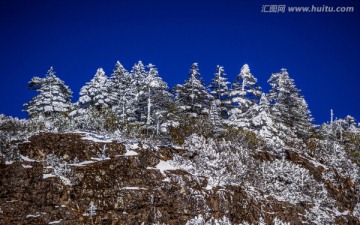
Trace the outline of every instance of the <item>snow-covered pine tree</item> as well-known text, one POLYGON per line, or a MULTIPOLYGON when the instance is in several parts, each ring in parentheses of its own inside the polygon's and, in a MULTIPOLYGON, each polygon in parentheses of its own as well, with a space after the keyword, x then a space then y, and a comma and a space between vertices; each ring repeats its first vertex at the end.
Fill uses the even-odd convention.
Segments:
POLYGON ((113 131, 117 129, 118 123, 118 119, 115 114, 112 110, 112 108, 116 103, 116 97, 112 91, 112 83, 105 74, 104 70, 101 68, 99 68, 93 78, 82 87, 80 91, 80 97, 77 103, 78 109, 72 112, 70 115, 73 119, 73 125, 76 129, 89 130, 94 130, 98 131, 102 130, 113 131))
POLYGON ((210 93, 213 97, 213 101, 216 106, 217 109, 220 110, 220 114, 221 118, 227 119, 229 112, 231 101, 229 97, 229 91, 228 86, 229 82, 228 82, 226 77, 225 76, 224 68, 222 66, 218 65, 216 69, 216 72, 209 86, 210 93))
POLYGON ((279 123, 282 123, 295 132, 298 137, 302 139, 306 139, 310 134, 312 126, 311 122, 312 120, 311 114, 307 104, 304 98, 300 93, 300 90, 296 87, 293 79, 289 77, 289 75, 286 69, 281 69, 281 72, 272 74, 272 75, 268 81, 272 88, 268 95, 270 102, 273 104, 271 109, 276 121, 279 123))
POLYGON ((37 91, 39 94, 30 101, 24 105, 25 110, 28 114, 30 118, 45 116, 51 116, 56 114, 65 112, 69 111, 72 107, 71 99, 72 97, 72 92, 68 86, 60 79, 56 76, 53 67, 50 68, 44 78, 34 77, 31 80, 28 85, 28 89, 37 91))
POLYGON ((114 104, 112 108, 115 113, 118 117, 121 122, 124 123, 129 120, 129 115, 132 115, 131 110, 133 109, 134 101, 136 93, 132 87, 132 78, 128 71, 127 71, 119 61, 117 61, 114 69, 112 74, 110 78, 110 94, 112 99, 114 99, 114 104))
POLYGON ((141 85, 144 78, 145 78, 146 74, 146 69, 142 61, 138 61, 138 63, 134 64, 134 66, 132 68, 131 73, 135 84, 141 85))
POLYGON ((111 108, 111 107, 114 102, 114 100, 110 94, 110 83, 103 69, 99 68, 91 81, 86 83, 86 85, 81 88, 80 93, 79 104, 81 108, 94 108, 98 110, 102 110, 104 109, 111 108))
POLYGON ((275 149, 285 145, 283 139, 287 135, 280 129, 282 125, 276 123, 273 116, 270 111, 270 104, 264 92, 260 99, 259 104, 255 104, 247 111, 247 115, 245 116, 246 120, 244 120, 245 125, 244 126, 249 128, 265 140, 267 145, 268 146, 275 149))
POLYGON ((144 116, 139 103, 140 99, 140 93, 142 88, 144 84, 144 80, 147 75, 145 67, 141 60, 137 62, 139 63, 134 64, 130 73, 132 80, 131 78, 131 83, 129 91, 134 94, 134 97, 132 107, 130 111, 131 111, 131 115, 129 115, 130 119, 130 121, 136 122, 140 122, 142 117, 144 116))
MULTIPOLYGON (((332 119, 329 125, 328 126, 329 128, 327 129, 331 134, 333 140, 343 141, 343 137, 345 132, 355 133, 354 134, 359 133, 359 131, 356 125, 355 118, 349 115, 348 115, 343 119, 340 118, 332 119)), ((332 115, 333 115, 333 111, 331 110, 332 115)))
POLYGON ((345 120, 347 123, 347 128, 350 130, 356 129, 356 122, 354 117, 349 115, 348 114, 345 118, 345 120))
POLYGON ((229 124, 236 125, 241 125, 236 123, 241 120, 244 115, 249 108, 256 103, 257 103, 261 96, 262 92, 260 87, 256 85, 257 80, 250 71, 248 64, 244 64, 232 85, 232 88, 230 92, 231 99, 233 107, 230 112, 229 124))
POLYGON ((334 118, 334 113, 332 109, 330 111, 330 122, 328 123, 324 123, 321 125, 319 130, 322 135, 327 143, 328 149, 333 149, 334 144, 332 143, 334 142, 341 141, 342 135, 345 130, 344 127, 345 127, 347 123, 344 119, 340 119, 334 118))
POLYGON ((297 136, 304 140, 308 138, 311 134, 313 127, 312 123, 313 119, 307 103, 303 96, 299 94, 299 98, 296 98, 297 102, 297 104, 296 102, 297 107, 292 107, 290 111, 293 113, 293 118, 294 122, 295 132, 297 136))
POLYGON ((221 117, 221 112, 219 108, 215 102, 216 101, 212 101, 210 108, 209 114, 209 118, 212 123, 215 127, 220 127, 222 122, 221 117))
POLYGON ((154 65, 150 64, 149 63, 148 68, 147 76, 144 77, 142 84, 140 87, 139 98, 139 106, 141 110, 141 121, 146 125, 147 129, 156 130, 157 135, 160 130, 160 126, 164 119, 166 115, 169 105, 171 101, 171 95, 168 91, 168 87, 167 83, 163 81, 161 77, 159 76, 158 71, 154 65))
POLYGON ((193 63, 190 69, 189 77, 183 85, 177 85, 174 87, 175 101, 176 106, 179 112, 183 112, 192 117, 196 117, 200 115, 208 115, 210 106, 210 102, 213 97, 208 93, 206 88, 200 75, 199 70, 198 63, 193 63))
POLYGON ((346 127, 347 131, 354 133, 360 133, 359 127, 356 122, 355 118, 353 116, 347 115, 345 118, 346 123, 347 123, 346 127))
POLYGON ((270 104, 268 100, 268 98, 267 98, 265 93, 262 93, 259 103, 259 106, 260 112, 265 112, 269 114, 270 114, 270 104))

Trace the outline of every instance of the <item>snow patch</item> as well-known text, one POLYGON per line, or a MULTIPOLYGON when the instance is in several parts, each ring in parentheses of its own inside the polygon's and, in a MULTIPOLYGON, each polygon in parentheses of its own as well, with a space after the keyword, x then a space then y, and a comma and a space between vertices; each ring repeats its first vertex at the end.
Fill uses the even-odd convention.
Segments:
POLYGON ((129 149, 139 149, 139 144, 137 143, 133 143, 135 144, 130 144, 126 146, 128 150, 129 149))
POLYGON ((315 167, 319 167, 320 166, 324 168, 326 170, 328 170, 328 167, 323 164, 311 159, 308 159, 308 161, 312 163, 315 167))
POLYGON ((5 161, 5 165, 10 165, 14 163, 16 161, 5 161))
POLYGON ((149 190, 147 188, 137 187, 124 187, 121 189, 126 190, 149 190))
POLYGON ((131 150, 127 150, 127 152, 123 155, 115 155, 118 157, 132 156, 136 156, 139 154, 136 152, 131 150))
POLYGON ((60 220, 54 221, 49 222, 48 224, 57 224, 61 222, 62 220, 61 218, 60 220))
POLYGON ((86 132, 86 136, 82 138, 82 140, 86 140, 100 143, 112 143, 112 140, 106 138, 106 137, 98 135, 87 133, 86 132))
POLYGON ((169 165, 171 164, 167 161, 160 160, 160 161, 156 166, 155 168, 159 170, 160 170, 160 172, 164 174, 164 171, 167 170, 176 170, 176 168, 171 165, 169 165))
POLYGON ((51 178, 52 177, 56 177, 56 175, 52 174, 43 174, 43 179, 51 178))
POLYGON ((339 212, 336 208, 334 211, 335 211, 335 215, 338 216, 345 216, 349 214, 349 211, 347 210, 343 212, 339 212))
POLYGON ((82 167, 87 165, 90 164, 94 163, 94 161, 82 161, 84 162, 76 163, 68 164, 69 166, 82 167))
POLYGON ((110 160, 110 157, 102 158, 104 159, 100 158, 91 157, 92 161, 93 160, 99 161, 110 160))
POLYGON ((71 184, 71 183, 70 179, 69 179, 64 176, 59 175, 59 177, 64 184, 70 186, 71 184))
POLYGON ((138 153, 134 151, 130 150, 129 150, 123 155, 126 156, 134 156, 138 155, 138 153))
POLYGON ((26 165, 22 164, 23 168, 32 168, 32 166, 30 165, 26 165))
POLYGON ((20 155, 21 159, 27 162, 39 162, 39 161, 32 159, 31 159, 26 156, 20 155))
POLYGON ((27 218, 35 218, 41 216, 41 214, 38 214, 34 215, 30 214, 25 217, 27 218))

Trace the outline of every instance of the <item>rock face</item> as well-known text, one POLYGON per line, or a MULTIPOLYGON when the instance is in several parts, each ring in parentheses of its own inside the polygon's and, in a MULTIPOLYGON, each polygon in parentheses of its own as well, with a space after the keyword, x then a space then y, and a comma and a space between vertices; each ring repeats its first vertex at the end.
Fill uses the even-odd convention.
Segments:
MULTIPOLYGON (((160 147, 155 150, 141 145, 133 145, 126 148, 124 144, 104 140, 87 138, 84 134, 49 134, 45 133, 31 137, 28 142, 19 145, 19 152, 23 157, 22 162, 5 163, 2 159, 0 166, 0 224, 143 224, 160 224, 183 225, 193 218, 199 215, 209 218, 219 219, 226 216, 232 224, 239 224, 245 222, 257 224, 261 217, 266 224, 272 224, 275 218, 294 224, 302 224, 304 212, 309 206, 305 204, 294 205, 274 199, 270 196, 264 196, 263 200, 255 199, 251 196, 240 186, 215 187, 211 189, 206 188, 208 183, 205 177, 191 175, 185 171, 169 167, 168 160, 172 160, 174 154, 179 154, 187 150, 179 150, 168 147, 160 147), (60 169, 50 165, 47 157, 52 154, 64 164, 60 169), (91 202, 96 208, 90 209, 91 202)), ((335 190, 330 183, 326 185, 335 198, 346 208, 353 204, 355 194, 351 192, 351 182, 343 180, 342 190, 335 190)), ((343 216, 338 219, 338 224, 359 224, 357 218, 350 216, 343 216)), ((302 158, 294 154, 288 153, 289 160, 310 167, 311 165, 302 158)), ((314 174, 321 173, 321 168, 310 168, 314 174)), ((262 160, 271 160, 271 157, 264 156, 262 160)))

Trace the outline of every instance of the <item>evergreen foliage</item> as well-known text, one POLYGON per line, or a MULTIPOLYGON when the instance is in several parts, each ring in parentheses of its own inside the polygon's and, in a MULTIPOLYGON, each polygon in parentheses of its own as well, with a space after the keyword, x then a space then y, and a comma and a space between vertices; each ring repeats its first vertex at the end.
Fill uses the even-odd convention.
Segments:
POLYGON ((281 69, 281 73, 273 73, 268 81, 272 88, 268 95, 270 102, 273 104, 271 109, 276 121, 283 124, 294 131, 297 136, 302 139, 306 139, 309 135, 312 127, 311 123, 312 119, 310 111, 304 97, 300 94, 300 90, 296 87, 293 79, 289 77, 289 75, 286 69, 281 69))
POLYGON ((201 77, 200 78, 199 68, 197 63, 193 63, 190 69, 189 77, 183 85, 176 85, 174 89, 175 101, 176 107, 177 105, 178 112, 182 113, 186 113, 192 117, 196 117, 200 115, 208 115, 210 106, 210 102, 212 97, 208 92, 204 83, 201 77))
POLYGON ((36 77, 32 78, 28 85, 28 89, 37 91, 39 94, 33 98, 30 102, 24 104, 25 110, 28 114, 30 118, 39 117, 45 116, 46 117, 70 111, 72 107, 71 99, 72 97, 72 92, 68 86, 66 86, 64 82, 56 76, 53 67, 50 68, 44 78, 36 77))
POLYGON ((230 89, 223 66, 218 66, 211 82, 207 89, 200 75, 197 63, 192 64, 188 77, 182 85, 178 84, 173 89, 174 95, 170 94, 167 84, 159 75, 157 68, 151 64, 146 66, 140 61, 133 65, 130 74, 120 62, 116 62, 112 75, 109 79, 100 67, 91 81, 81 88, 79 101, 72 113, 71 90, 56 76, 52 67, 44 78, 34 77, 29 83, 29 88, 38 91, 39 95, 24 106, 32 119, 29 130, 53 130, 58 132, 73 129, 100 131, 119 131, 147 136, 155 134, 161 139, 182 144, 192 133, 208 138, 225 137, 236 130, 253 133, 257 138, 245 137, 262 143, 256 146, 265 146, 279 156, 284 154, 285 149, 300 152, 308 148, 309 154, 318 154, 326 149, 328 153, 337 152, 340 146, 345 146, 346 153, 351 155, 354 162, 358 161, 357 144, 359 129, 353 117, 348 116, 344 119, 334 119, 332 114, 330 124, 324 124, 316 131, 313 126, 311 114, 307 104, 293 80, 285 69, 271 75, 269 82, 271 89, 268 94, 262 93, 260 87, 256 85, 257 80, 252 74, 247 63, 242 67, 240 73, 230 89), (48 118, 43 120, 42 115, 48 118), (319 134, 323 139, 319 140, 319 134))
POLYGON ((232 124, 237 123, 237 121, 241 120, 243 116, 252 105, 257 104, 262 92, 260 87, 256 85, 257 80, 252 74, 248 65, 246 63, 241 69, 240 74, 238 74, 232 86, 232 90, 231 90, 230 94, 232 101, 233 107, 231 111, 230 121, 232 121, 232 124))
POLYGON ((88 108, 92 107, 97 109, 98 110, 104 109, 107 108, 111 108, 111 107, 114 102, 114 100, 110 94, 110 83, 103 69, 99 68, 91 81, 81 88, 80 93, 79 104, 81 108, 88 108))
POLYGON ((128 71, 127 71, 119 61, 117 61, 109 82, 110 82, 110 89, 111 99, 115 99, 114 100, 113 110, 123 124, 131 119, 132 111, 133 101, 136 95, 132 89, 132 78, 128 71))
MULTIPOLYGON (((314 126, 308 105, 286 70, 272 74, 268 81, 271 87, 270 93, 262 93, 256 79, 251 73, 248 64, 243 66, 232 87, 228 87, 223 67, 218 66, 208 90, 200 76, 197 62, 191 66, 189 76, 182 85, 176 85, 173 89, 174 96, 169 92, 167 83, 162 80, 156 67, 150 63, 146 66, 140 61, 132 67, 130 74, 118 61, 109 79, 102 68, 98 69, 93 79, 82 87, 78 103, 74 105, 70 102, 72 92, 56 75, 52 67, 44 78, 34 77, 29 83, 29 89, 36 90, 39 94, 24 106, 30 117, 29 121, 0 115, 0 159, 8 164, 27 159, 19 153, 19 147, 33 135, 39 132, 84 132, 88 135, 94 133, 110 137, 117 141, 124 141, 125 147, 147 148, 161 159, 158 165, 152 165, 147 169, 156 169, 163 160, 173 168, 186 170, 191 176, 206 177, 206 182, 194 181, 196 189, 208 189, 218 195, 221 204, 221 191, 226 190, 237 191, 237 187, 253 199, 274 199, 303 209, 303 219, 318 224, 333 224, 342 216, 359 217, 360 169, 360 128, 353 116, 337 119, 331 109, 330 121, 319 126, 314 126), (169 145, 168 149, 155 148, 160 146, 169 145), (233 189, 221 189, 229 186, 233 189)), ((45 156, 43 162, 51 174, 45 174, 58 177, 70 186, 72 173, 65 158, 59 158, 56 153, 45 156)), ((107 147, 103 142, 95 153, 100 160, 113 160, 111 143, 107 147)), ((228 219, 207 220, 200 215, 188 223, 211 221, 215 223, 228 223, 228 219)), ((97 208, 91 201, 86 215, 95 216, 97 208)), ((204 199, 196 199, 197 202, 205 203, 204 199)), ((258 221, 265 223, 261 214, 258 221)), ((283 224, 274 218, 275 224, 283 224)), ((194 211, 199 209, 194 203, 194 211)), ((138 162, 148 161, 142 158, 138 162)), ((169 185, 177 181, 171 180, 169 185)))
POLYGON ((226 119, 227 119, 229 113, 230 105, 229 91, 228 86, 229 82, 228 82, 226 77, 225 76, 224 68, 223 67, 218 65, 216 69, 216 72, 209 86, 210 93, 213 97, 213 101, 214 105, 212 108, 216 107, 218 111, 219 110, 221 118, 226 119))

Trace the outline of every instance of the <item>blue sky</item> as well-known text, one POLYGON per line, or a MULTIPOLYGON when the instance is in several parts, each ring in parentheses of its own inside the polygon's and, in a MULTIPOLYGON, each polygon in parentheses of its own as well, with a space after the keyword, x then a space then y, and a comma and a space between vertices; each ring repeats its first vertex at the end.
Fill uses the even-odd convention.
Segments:
POLYGON ((215 0, 199 1, 195 0, 109 1, 104 0, 100 1, 41 0, 32 1, 16 0, 2 0, 0 4, 0 66, 1 70, 0 113, 23 118, 27 116, 22 110, 22 105, 33 97, 36 93, 27 90, 27 82, 34 76, 44 76, 49 67, 53 65, 58 76, 74 91, 73 101, 77 101, 80 88, 93 77, 97 68, 103 67, 107 74, 111 74, 114 64, 118 60, 128 69, 139 60, 157 65, 160 74, 170 87, 177 83, 181 83, 187 78, 189 66, 194 62, 199 62, 200 71, 208 85, 218 63, 224 67, 230 81, 233 81, 243 64, 247 63, 265 91, 270 88, 266 82, 271 74, 285 67, 308 102, 316 123, 321 123, 329 120, 330 108, 334 109, 335 116, 343 117, 349 114, 360 120, 360 0, 335 1, 259 0, 238 1, 215 0), (261 13, 262 5, 280 5, 291 6, 354 6, 355 13, 261 13))

